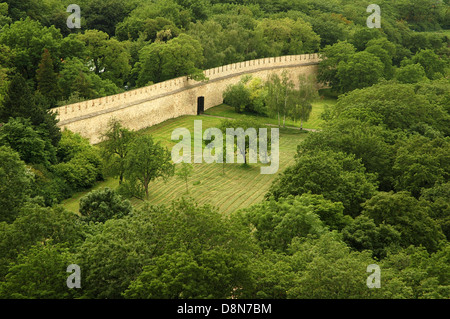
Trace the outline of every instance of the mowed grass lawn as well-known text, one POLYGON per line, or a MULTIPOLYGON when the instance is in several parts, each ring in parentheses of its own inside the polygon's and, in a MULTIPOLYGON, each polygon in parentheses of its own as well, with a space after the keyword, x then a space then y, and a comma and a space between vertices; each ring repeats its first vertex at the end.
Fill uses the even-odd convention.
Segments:
MULTIPOLYGON (((169 178, 166 182, 159 180, 150 183, 150 194, 149 203, 154 204, 169 204, 173 201, 184 196, 191 196, 200 204, 210 204, 216 207, 221 213, 230 213, 238 209, 250 206, 262 200, 277 175, 294 162, 294 157, 297 147, 309 133, 295 129, 280 129, 280 148, 279 169, 277 174, 269 175, 260 174, 260 166, 269 164, 252 164, 245 166, 241 164, 225 164, 217 163, 209 164, 205 163, 193 164, 193 174, 189 177, 188 186, 189 191, 187 195, 185 182, 176 176, 169 178)), ((201 116, 185 116, 168 120, 162 123, 140 131, 139 134, 151 134, 155 140, 159 141, 171 151, 172 147, 179 141, 172 141, 171 136, 174 129, 183 127, 188 129, 193 139, 194 120, 202 120, 203 131, 210 127, 219 127, 222 119, 218 117, 199 115, 201 116)), ((80 198, 92 190, 107 187, 118 188, 118 179, 108 178, 104 181, 99 182, 90 190, 76 194, 62 203, 65 208, 74 212, 78 213, 80 198)), ((321 121, 318 115, 323 111, 324 102, 314 103, 310 121, 304 124, 304 128, 320 128, 321 121)), ((246 116, 235 113, 231 107, 225 105, 221 105, 210 109, 206 113, 210 115, 236 118, 246 116)), ((259 123, 276 124, 273 119, 258 117, 259 123)), ((137 208, 143 205, 143 201, 136 199, 132 199, 132 204, 137 208)), ((290 127, 296 123, 287 122, 290 127)))

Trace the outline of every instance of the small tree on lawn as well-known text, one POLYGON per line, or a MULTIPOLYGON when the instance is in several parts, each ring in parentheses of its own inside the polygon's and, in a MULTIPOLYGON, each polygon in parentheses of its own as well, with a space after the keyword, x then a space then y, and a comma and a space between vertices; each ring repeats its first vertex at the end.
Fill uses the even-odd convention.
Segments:
POLYGON ((189 193, 188 184, 189 177, 192 175, 193 168, 192 164, 187 163, 183 162, 179 167, 179 168, 176 173, 177 176, 184 181, 185 181, 186 187, 186 191, 187 195, 189 193))
POLYGON ((128 189, 130 195, 143 200, 149 198, 149 183, 157 178, 161 177, 165 180, 169 177, 174 175, 174 165, 171 161, 171 152, 166 148, 161 146, 159 142, 155 143, 150 135, 145 135, 137 137, 130 145, 128 152, 125 158, 124 169, 124 177, 128 185, 124 186, 128 189))
POLYGON ((111 175, 119 177, 119 184, 122 184, 124 176, 125 164, 125 159, 129 149, 128 147, 135 137, 135 132, 124 128, 119 120, 112 118, 108 124, 108 130, 103 134, 102 138, 104 142, 102 144, 102 155, 106 162, 107 169, 111 175))

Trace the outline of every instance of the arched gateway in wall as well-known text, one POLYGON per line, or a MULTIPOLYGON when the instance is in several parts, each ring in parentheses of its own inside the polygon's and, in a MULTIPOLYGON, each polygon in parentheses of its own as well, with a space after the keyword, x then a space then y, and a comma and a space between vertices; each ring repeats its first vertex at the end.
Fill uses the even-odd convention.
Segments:
POLYGON ((121 121, 124 126, 130 129, 139 130, 162 122, 166 120, 184 115, 194 115, 199 114, 206 110, 223 102, 222 94, 228 85, 237 83, 243 75, 248 74, 265 79, 273 72, 280 74, 284 70, 288 71, 292 81, 297 85, 299 74, 305 75, 316 74, 320 58, 318 54, 304 54, 260 59, 231 64, 203 71, 208 80, 200 83, 185 76, 114 95, 55 108, 51 110, 57 113, 59 120, 59 126, 81 134, 93 143, 98 143, 102 134, 106 129, 109 120, 114 117, 121 121))

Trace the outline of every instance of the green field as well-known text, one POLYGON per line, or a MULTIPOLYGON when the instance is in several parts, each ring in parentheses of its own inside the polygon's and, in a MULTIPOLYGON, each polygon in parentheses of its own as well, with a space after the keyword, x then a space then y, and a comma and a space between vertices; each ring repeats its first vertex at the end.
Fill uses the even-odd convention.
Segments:
MULTIPOLYGON (((323 121, 320 117, 320 115, 323 111, 326 105, 333 105, 337 101, 333 99, 323 99, 316 102, 312 103, 313 107, 308 121, 303 123, 303 128, 310 129, 320 129, 323 121)), ((205 111, 205 114, 230 118, 238 118, 244 116, 244 115, 235 112, 233 108, 229 106, 225 105, 220 105, 205 111)), ((253 118, 258 120, 265 124, 269 124, 278 125, 278 120, 274 118, 263 117, 255 115, 246 114, 245 116, 253 118)), ((286 126, 295 127, 300 127, 300 122, 293 122, 292 120, 286 119, 286 126)))
MULTIPOLYGON (((214 205, 221 213, 229 213, 237 209, 250 206, 262 200, 276 176, 293 163, 297 145, 301 143, 308 133, 297 129, 280 129, 280 166, 277 174, 271 175, 260 175, 260 166, 265 164, 252 164, 245 166, 241 164, 228 164, 212 163, 193 164, 194 170, 189 179, 189 194, 200 204, 208 203, 214 205)), ((171 141, 171 134, 174 129, 183 127, 189 129, 193 133, 194 120, 202 120, 203 131, 209 127, 218 127, 222 120, 219 116, 236 118, 249 115, 242 115, 235 113, 231 107, 225 105, 221 105, 207 110, 206 115, 194 116, 184 116, 166 121, 160 124, 150 127, 139 132, 141 134, 151 134, 155 140, 159 141, 170 150, 177 142, 171 141)), ((150 184, 150 196, 149 201, 153 204, 167 204, 174 200, 186 195, 186 189, 185 182, 175 176, 165 182, 158 180, 150 184)), ((319 117, 326 102, 314 103, 310 120, 304 124, 304 128, 320 128, 322 121, 319 117)), ((76 194, 62 203, 65 208, 78 213, 79 199, 89 192, 85 191, 76 194)), ((93 189, 107 187, 114 188, 118 187, 118 180, 108 177, 105 181, 97 183, 93 189)), ((269 124, 276 124, 276 119, 258 117, 259 122, 269 124)), ((132 202, 135 207, 143 205, 142 201, 133 198, 132 202)), ((294 122, 286 122, 290 126, 295 126, 294 122)), ((326 103, 332 103, 331 99, 326 103)))

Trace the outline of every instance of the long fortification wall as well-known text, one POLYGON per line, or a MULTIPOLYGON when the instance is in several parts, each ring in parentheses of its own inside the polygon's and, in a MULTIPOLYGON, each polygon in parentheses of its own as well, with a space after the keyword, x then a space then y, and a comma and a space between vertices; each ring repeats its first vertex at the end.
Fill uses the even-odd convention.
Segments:
POLYGON ((197 97, 204 96, 204 110, 223 103, 223 93, 228 85, 237 83, 243 75, 248 74, 265 79, 272 73, 280 74, 284 70, 288 70, 292 81, 298 86, 298 76, 302 74, 309 75, 317 73, 317 69, 320 58, 318 54, 304 54, 260 59, 231 64, 203 71, 205 75, 209 80, 202 82, 195 81, 185 76, 162 82, 149 86, 114 95, 59 107, 51 109, 58 114, 59 126, 81 134, 95 144, 101 141, 101 135, 106 129, 108 122, 111 118, 117 118, 125 127, 135 130, 139 130, 162 122, 166 120, 184 115, 197 115, 197 97))

